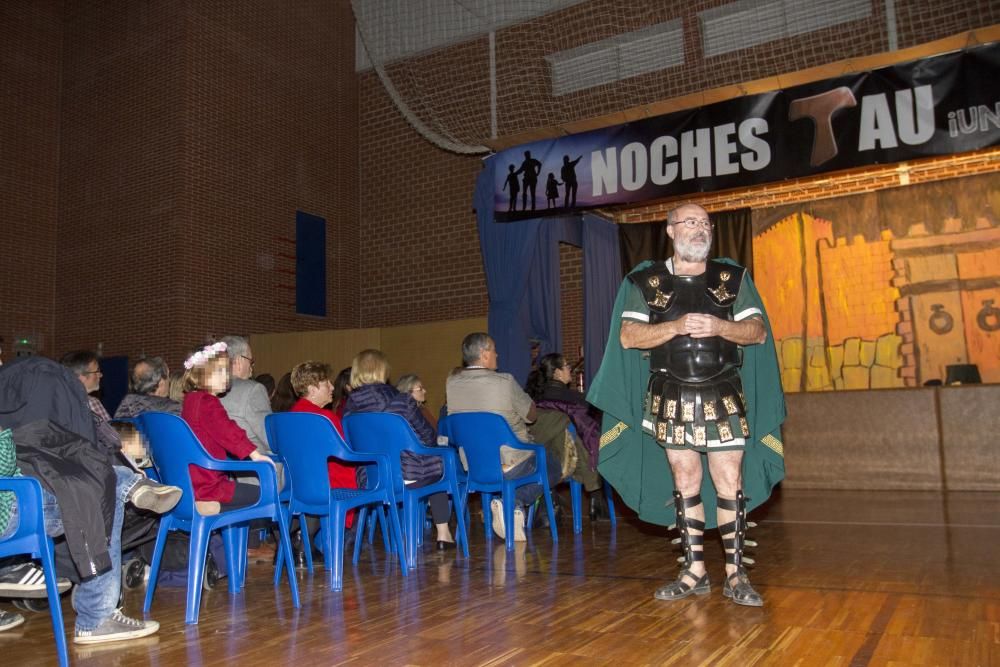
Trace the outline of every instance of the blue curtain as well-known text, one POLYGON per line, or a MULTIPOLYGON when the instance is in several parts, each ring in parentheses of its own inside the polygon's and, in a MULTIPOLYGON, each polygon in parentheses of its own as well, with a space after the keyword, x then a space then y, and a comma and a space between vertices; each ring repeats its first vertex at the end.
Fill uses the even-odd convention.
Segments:
POLYGON ((610 321, 615 300, 622 276, 620 241, 617 225, 597 215, 587 213, 583 214, 582 234, 584 257, 584 333, 585 381, 588 387, 599 369, 608 339, 610 321))
POLYGON ((489 297, 488 329, 497 346, 500 370, 511 373, 522 385, 530 370, 530 318, 527 313, 525 293, 536 252, 540 220, 536 219, 520 221, 515 223, 495 223, 493 219, 494 203, 493 199, 495 159, 487 159, 476 183, 474 202, 489 297))
POLYGON ((564 217, 526 220, 508 223, 496 223, 493 219, 494 160, 487 160, 476 184, 475 207, 490 300, 489 332, 497 344, 500 370, 510 373, 523 385, 530 370, 531 340, 538 341, 541 355, 562 351, 559 243, 567 243, 584 249, 584 331, 585 379, 588 384, 597 371, 606 345, 614 299, 621 280, 621 261, 617 226, 611 222, 591 213, 564 217))

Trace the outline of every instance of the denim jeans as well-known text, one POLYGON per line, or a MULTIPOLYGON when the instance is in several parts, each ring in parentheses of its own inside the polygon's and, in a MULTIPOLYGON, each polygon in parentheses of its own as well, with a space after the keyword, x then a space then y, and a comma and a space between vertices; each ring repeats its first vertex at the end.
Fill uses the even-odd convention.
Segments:
MULTIPOLYGON (((108 548, 112 566, 110 570, 78 584, 72 599, 77 616, 75 626, 77 630, 94 630, 116 610, 120 596, 121 576, 121 533, 125 501, 135 484, 144 478, 124 466, 114 466, 116 477, 116 497, 114 519, 108 548)), ((57 498, 42 486, 44 524, 46 532, 51 538, 63 535, 64 529, 57 498)), ((12 531, 17 524, 17 510, 16 503, 8 530, 12 531)))
MULTIPOLYGON (((518 487, 515 491, 515 501, 518 506, 529 506, 542 494, 543 488, 540 484, 534 483, 518 487)), ((533 453, 530 457, 519 463, 504 473, 504 477, 508 479, 520 477, 532 473, 536 470, 536 458, 533 453)), ((560 463, 546 453, 546 464, 548 481, 551 489, 560 482, 562 472, 560 463)))

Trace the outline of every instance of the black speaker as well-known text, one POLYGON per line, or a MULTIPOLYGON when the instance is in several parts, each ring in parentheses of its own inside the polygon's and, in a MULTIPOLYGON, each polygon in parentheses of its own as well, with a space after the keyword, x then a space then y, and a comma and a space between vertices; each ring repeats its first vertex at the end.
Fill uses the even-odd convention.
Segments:
POLYGON ((962 384, 979 384, 982 382, 977 364, 956 364, 946 366, 946 376, 945 385, 962 384))

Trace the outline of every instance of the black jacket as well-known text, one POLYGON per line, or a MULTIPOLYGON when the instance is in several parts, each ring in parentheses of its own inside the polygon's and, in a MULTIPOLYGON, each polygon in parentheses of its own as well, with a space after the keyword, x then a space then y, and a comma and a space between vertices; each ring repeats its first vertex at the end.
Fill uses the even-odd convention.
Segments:
POLYGON ((93 421, 82 383, 69 370, 46 358, 30 357, 0 367, 0 428, 12 428, 19 466, 24 474, 35 478, 58 499, 68 546, 74 565, 83 579, 110 570, 109 540, 114 516, 116 478, 112 453, 96 445, 93 421))
POLYGON ((171 399, 152 395, 129 393, 124 398, 117 408, 113 419, 133 418, 145 412, 155 411, 168 413, 180 416, 182 407, 180 403, 171 399))

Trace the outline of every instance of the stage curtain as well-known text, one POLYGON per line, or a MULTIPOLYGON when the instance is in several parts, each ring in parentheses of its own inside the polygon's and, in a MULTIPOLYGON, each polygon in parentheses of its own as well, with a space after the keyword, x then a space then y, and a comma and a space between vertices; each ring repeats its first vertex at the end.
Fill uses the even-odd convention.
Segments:
POLYGON ((514 223, 496 223, 493 218, 494 160, 486 160, 476 183, 474 202, 489 299, 488 329, 497 346, 499 369, 512 374, 522 385, 530 369, 529 317, 527 313, 525 295, 533 262, 536 258, 540 223, 538 219, 525 220, 514 223))
POLYGON ((618 225, 619 233, 622 277, 630 271, 637 265, 644 260, 663 261, 670 257, 669 240, 665 232, 665 221, 655 221, 655 222, 622 224, 618 225))
POLYGON ((609 324, 617 291, 622 275, 621 255, 619 245, 618 226, 611 221, 590 213, 584 213, 582 223, 582 236, 584 255, 584 331, 585 383, 589 386, 601 363, 609 333, 609 324))
POLYGON ((714 224, 713 239, 713 257, 729 257, 747 269, 752 277, 753 271, 752 228, 751 223, 751 208, 742 208, 712 213, 711 218, 714 224))
MULTIPOLYGON (((753 263, 751 213, 750 207, 712 213, 710 216, 714 224, 712 257, 729 257, 747 268, 752 275, 753 263)), ((664 261, 673 254, 673 248, 666 234, 666 222, 663 220, 646 223, 632 223, 618 225, 620 239, 623 276, 643 260, 664 261)))
POLYGON ((585 378, 588 383, 599 366, 607 340, 609 321, 621 275, 620 255, 617 225, 593 214, 523 220, 507 223, 496 223, 493 218, 493 161, 487 161, 476 185, 475 206, 490 303, 488 319, 490 334, 497 344, 499 369, 512 374, 522 386, 530 372, 532 339, 539 343, 540 355, 562 351, 562 324, 559 243, 567 243, 584 249, 584 330, 585 378))

